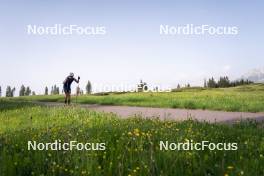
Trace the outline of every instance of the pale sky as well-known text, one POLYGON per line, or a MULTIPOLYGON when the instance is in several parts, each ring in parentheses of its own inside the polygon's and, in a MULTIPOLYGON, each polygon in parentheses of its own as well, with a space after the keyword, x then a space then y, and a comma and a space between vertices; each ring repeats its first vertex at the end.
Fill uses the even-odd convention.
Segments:
POLYGON ((141 79, 150 84, 157 84, 165 86, 174 87, 179 84, 203 85, 203 78, 214 76, 228 75, 232 80, 238 78, 249 70, 264 66, 263 51, 263 30, 264 3, 260 0, 256 1, 231 1, 227 0, 221 1, 198 0, 176 1, 161 0, 153 1, 140 0, 126 1, 53 1, 49 0, 45 1, 36 0, 20 2, 10 0, 6 1, 0 0, 0 61, 1 65, 0 72, 1 77, 0 85, 4 91, 7 85, 15 86, 18 91, 22 83, 38 93, 43 93, 45 85, 49 87, 55 84, 61 87, 65 77, 71 72, 81 76, 80 86, 84 89, 87 80, 97 84, 136 84, 141 79), (98 36, 75 36, 27 35, 27 28, 29 24, 33 25, 52 26, 56 24, 86 26, 106 26, 106 35, 98 36), (175 26, 190 24, 199 25, 230 26, 237 26, 239 30, 238 35, 221 35, 217 36, 203 35, 192 35, 162 36, 159 32, 160 24, 175 26))

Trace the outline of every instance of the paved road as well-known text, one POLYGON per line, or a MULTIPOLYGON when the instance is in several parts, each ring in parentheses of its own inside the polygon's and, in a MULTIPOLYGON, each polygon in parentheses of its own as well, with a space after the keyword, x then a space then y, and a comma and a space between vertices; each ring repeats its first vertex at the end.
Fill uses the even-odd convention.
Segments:
MULTIPOLYGON (((264 112, 253 113, 247 112, 226 112, 222 111, 202 110, 177 109, 167 108, 160 108, 142 107, 120 106, 111 106, 97 105, 81 104, 77 104, 81 107, 102 112, 108 112, 115 113, 119 116, 123 118, 132 117, 130 116, 140 115, 145 118, 158 118, 163 119, 184 120, 188 119, 190 118, 199 120, 197 121, 218 122, 226 122, 231 123, 239 120, 252 119, 259 121, 264 121, 264 112)), ((39 104, 50 106, 62 106, 65 104, 60 103, 48 102, 36 102, 39 104)))

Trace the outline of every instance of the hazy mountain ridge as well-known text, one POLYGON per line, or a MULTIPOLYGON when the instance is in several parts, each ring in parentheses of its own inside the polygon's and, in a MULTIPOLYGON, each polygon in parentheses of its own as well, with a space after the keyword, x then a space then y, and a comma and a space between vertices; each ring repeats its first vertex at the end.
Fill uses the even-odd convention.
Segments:
POLYGON ((264 66, 263 68, 255 69, 253 69, 247 72, 246 74, 242 75, 242 77, 240 78, 247 79, 254 82, 259 83, 259 82, 264 83, 264 66))

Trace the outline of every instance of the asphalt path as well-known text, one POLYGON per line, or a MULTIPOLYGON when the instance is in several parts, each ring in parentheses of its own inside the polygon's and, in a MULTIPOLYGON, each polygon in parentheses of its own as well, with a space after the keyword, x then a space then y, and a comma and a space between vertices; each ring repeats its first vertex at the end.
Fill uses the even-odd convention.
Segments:
MULTIPOLYGON (((217 111, 209 110, 185 109, 163 108, 142 107, 122 106, 95 105, 85 104, 74 104, 70 106, 77 106, 82 108, 86 108, 92 110, 109 113, 113 113, 117 114, 120 118, 126 118, 130 117, 137 116, 144 118, 158 118, 162 120, 166 120, 167 119, 180 121, 190 119, 195 119, 199 121, 204 121, 212 123, 217 122, 233 123, 241 120, 245 120, 249 119, 259 121, 264 121, 264 112, 250 113, 252 112, 233 112, 217 111)), ((48 106, 64 106, 64 103, 50 102, 35 102, 35 103, 48 106)))

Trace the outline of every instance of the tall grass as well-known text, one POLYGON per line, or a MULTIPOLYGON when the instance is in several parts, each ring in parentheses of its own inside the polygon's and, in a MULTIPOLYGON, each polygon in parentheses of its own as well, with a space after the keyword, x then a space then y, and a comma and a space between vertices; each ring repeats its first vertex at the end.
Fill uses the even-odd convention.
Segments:
POLYGON ((161 121, 157 119, 142 119, 138 117, 127 119, 119 119, 115 115, 95 112, 84 109, 69 107, 52 108, 29 105, 17 109, 9 108, 0 112, 0 175, 118 175, 226 175, 264 175, 264 133, 263 124, 259 124, 252 122, 239 123, 234 125, 211 124, 188 120, 183 122, 167 121, 161 121), (76 140, 79 142, 106 142, 106 151, 37 151, 27 150, 27 142, 30 140, 35 140, 39 142, 52 142, 57 139, 64 141, 76 140), (174 142, 183 142, 187 140, 192 140, 196 142, 206 141, 205 140, 216 143, 221 142, 234 142, 238 143, 238 150, 232 151, 215 150, 211 151, 207 149, 202 151, 193 150, 185 151, 160 151, 159 146, 159 140, 174 142))

